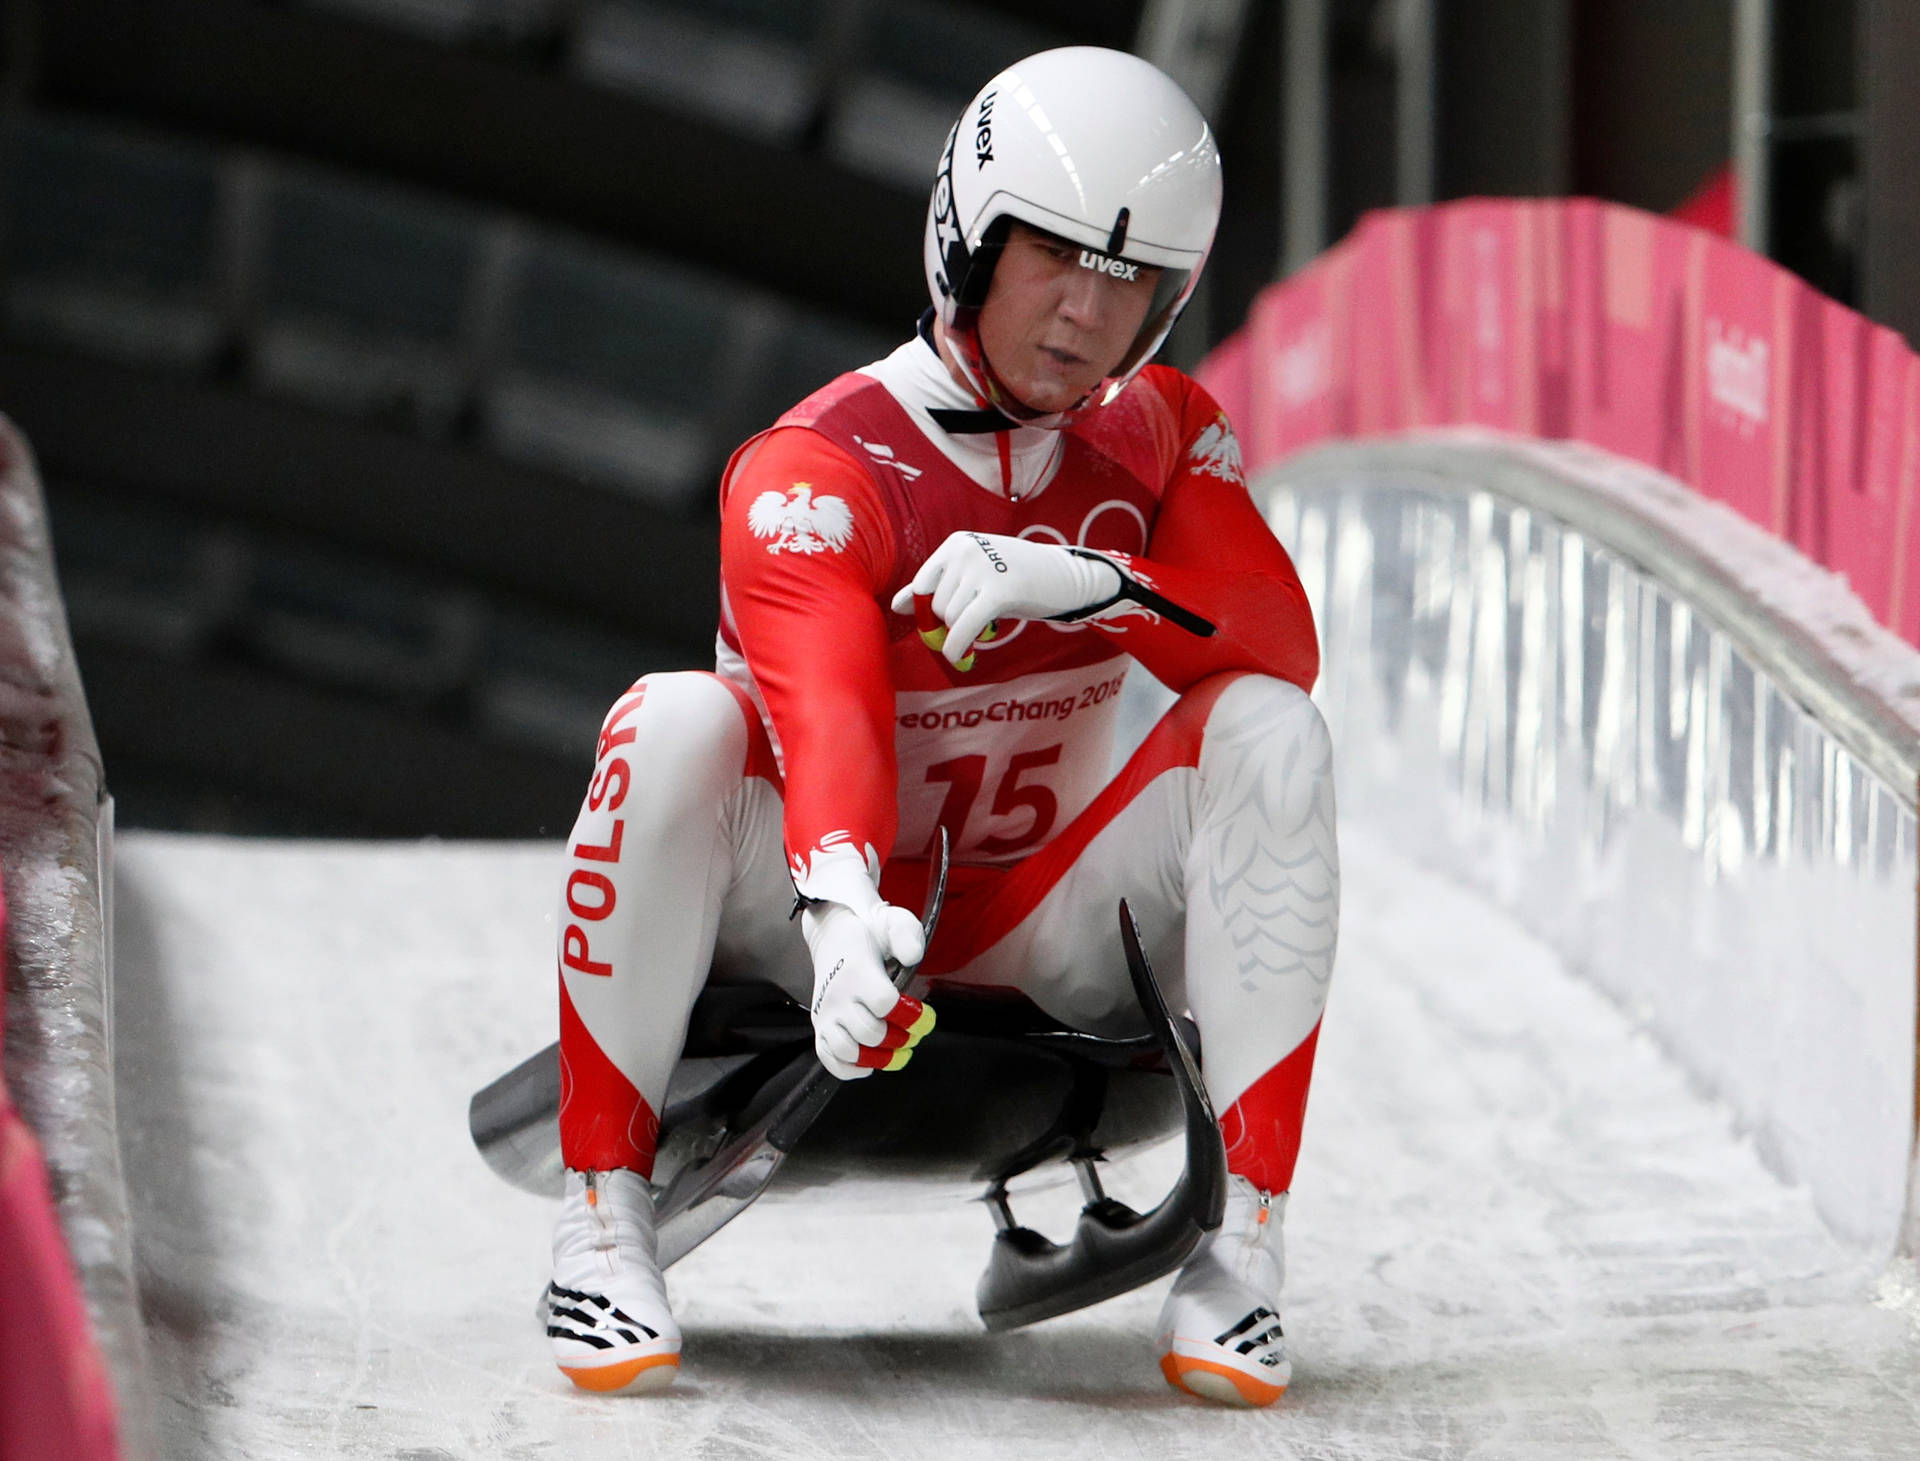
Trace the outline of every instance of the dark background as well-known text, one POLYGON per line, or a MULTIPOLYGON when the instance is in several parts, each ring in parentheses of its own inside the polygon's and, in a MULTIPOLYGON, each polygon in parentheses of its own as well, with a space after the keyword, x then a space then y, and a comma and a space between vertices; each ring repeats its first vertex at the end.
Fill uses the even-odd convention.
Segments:
POLYGON ((1368 208, 1478 194, 1593 194, 1663 212, 1680 204, 1733 160, 1740 25, 1765 22, 1761 243, 1815 284, 1913 333, 1920 311, 1914 252, 1920 6, 1877 0, 703 0, 8 0, 0 30, 0 402, 40 455, 72 630, 122 826, 351 836, 558 836, 571 823, 602 709, 641 672, 710 663, 716 612, 713 484, 730 448, 812 387, 891 348, 925 305, 919 238, 932 166, 948 121, 989 74, 1025 53, 1068 42, 1143 49, 1178 21, 1227 162, 1227 211, 1206 283, 1166 352, 1187 365, 1232 329, 1287 256, 1335 241, 1368 208), (1325 86, 1315 211, 1283 206, 1309 147, 1282 83, 1306 64, 1325 86))

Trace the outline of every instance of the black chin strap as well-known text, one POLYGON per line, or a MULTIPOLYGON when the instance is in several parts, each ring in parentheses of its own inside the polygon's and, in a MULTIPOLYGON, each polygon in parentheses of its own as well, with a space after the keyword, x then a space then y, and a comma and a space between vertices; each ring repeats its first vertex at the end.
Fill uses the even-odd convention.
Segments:
POLYGON ((1017 424, 997 410, 989 407, 976 409, 930 408, 928 413, 935 423, 951 435, 986 434, 1016 429, 1017 424))

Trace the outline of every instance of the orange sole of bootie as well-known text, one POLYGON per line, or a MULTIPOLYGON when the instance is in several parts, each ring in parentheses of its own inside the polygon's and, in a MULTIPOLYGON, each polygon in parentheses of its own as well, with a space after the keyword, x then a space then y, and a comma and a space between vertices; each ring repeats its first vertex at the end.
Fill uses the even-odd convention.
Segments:
POLYGON ((1274 1384, 1240 1372, 1229 1366, 1195 1357, 1167 1353, 1160 1360, 1162 1373, 1171 1386, 1200 1398, 1239 1408, 1262 1408, 1272 1405, 1286 1392, 1287 1386, 1274 1384))
POLYGON ((597 1393, 632 1394, 661 1390, 670 1387, 677 1376, 678 1354, 644 1356, 599 1367, 577 1367, 561 1366, 562 1371, 579 1388, 597 1393))

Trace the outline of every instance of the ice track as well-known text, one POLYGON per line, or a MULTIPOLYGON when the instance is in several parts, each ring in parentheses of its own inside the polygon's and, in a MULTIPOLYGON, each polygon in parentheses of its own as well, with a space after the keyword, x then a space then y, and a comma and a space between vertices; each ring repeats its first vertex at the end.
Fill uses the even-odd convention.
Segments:
MULTIPOLYGON (((611 1400, 577 1395, 552 1366, 535 1317, 552 1207, 500 1184, 469 1148, 464 1111, 472 1089, 551 1038, 550 902, 559 847, 296 845, 125 833, 117 842, 117 1037, 120 1113, 164 1454, 181 1458, 871 1458, 1393 1458, 1910 1457, 1920 1453, 1920 1310, 1911 1269, 1829 1239, 1803 1193, 1777 1183, 1741 1136, 1626 1019, 1500 913, 1357 832, 1346 833, 1343 942, 1288 1228, 1294 1389, 1271 1413, 1223 1413, 1173 1394, 1156 1373, 1149 1335, 1165 1284, 1008 1337, 982 1334, 970 1298, 992 1231, 985 1210, 945 1188, 866 1186, 777 1191, 668 1275, 687 1338, 681 1383, 666 1396, 611 1400)), ((1111 1174, 1116 1194, 1144 1203, 1171 1180, 1167 1148, 1111 1174)), ((1064 1191, 1029 1199, 1021 1214, 1059 1232, 1074 1203, 1064 1191)))

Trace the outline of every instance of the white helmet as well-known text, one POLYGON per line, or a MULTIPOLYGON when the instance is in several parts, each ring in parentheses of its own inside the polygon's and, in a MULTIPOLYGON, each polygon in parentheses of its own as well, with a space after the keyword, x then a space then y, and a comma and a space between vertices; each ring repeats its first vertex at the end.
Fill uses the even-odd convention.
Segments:
POLYGON ((1157 351, 1192 291, 1211 246, 1221 206, 1220 164, 1214 137, 1198 109, 1171 79, 1136 55, 1097 47, 1068 47, 1035 54, 999 73, 977 94, 950 132, 939 164, 925 228, 925 267, 932 299, 969 384, 1000 411, 1023 424, 1056 427, 1111 399, 1157 351), (1143 326, 1114 370, 1075 406, 1057 413, 1034 413, 997 382, 980 347, 976 322, 1011 222, 1016 219, 1103 256, 1158 267, 1162 272, 1143 326))

